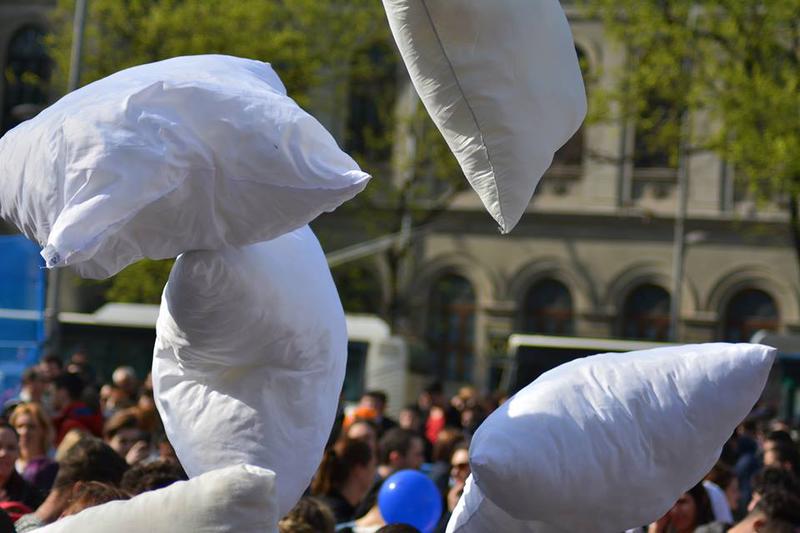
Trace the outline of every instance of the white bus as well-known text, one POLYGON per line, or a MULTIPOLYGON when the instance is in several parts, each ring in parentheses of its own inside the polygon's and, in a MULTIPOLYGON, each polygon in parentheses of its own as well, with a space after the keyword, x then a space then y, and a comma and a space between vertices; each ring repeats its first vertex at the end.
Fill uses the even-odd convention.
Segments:
MULTIPOLYGON (((132 365, 142 377, 150 370, 156 322, 159 306, 147 304, 108 303, 93 313, 61 312, 59 316, 62 327, 62 348, 66 357, 78 349, 84 349, 90 357, 93 366, 102 376, 109 377, 114 368, 121 365, 132 365)), ((374 315, 346 315, 349 342, 348 359, 343 395, 346 402, 355 403, 365 391, 376 389, 383 390, 389 397, 388 412, 394 416, 405 404, 407 396, 408 368, 408 350, 406 344, 401 338, 392 336, 387 323, 374 315)))
POLYGON ((602 353, 635 351, 673 345, 671 343, 618 339, 606 339, 525 334, 513 334, 509 337, 507 358, 501 362, 499 389, 511 395, 533 381, 543 373, 562 364, 574 359, 602 353))

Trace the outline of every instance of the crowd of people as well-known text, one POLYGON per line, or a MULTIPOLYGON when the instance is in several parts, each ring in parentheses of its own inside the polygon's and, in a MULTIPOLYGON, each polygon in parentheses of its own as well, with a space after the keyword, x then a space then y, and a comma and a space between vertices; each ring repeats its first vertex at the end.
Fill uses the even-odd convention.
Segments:
MULTIPOLYGON (((24 373, 19 397, 6 403, 0 421, 0 533, 30 531, 92 506, 114 500, 122 500, 187 478, 166 436, 155 405, 150 377, 140 380, 131 367, 117 367, 108 383, 99 383, 84 353, 77 353, 66 362, 51 354, 24 373)), ((428 476, 439 491, 443 512, 436 531, 443 531, 461 495, 470 472, 469 440, 483 420, 506 399, 502 396, 484 397, 474 387, 462 387, 453 397, 445 396, 442 385, 434 382, 421 393, 415 403, 396 411, 396 420, 386 414, 390 399, 381 391, 368 391, 352 409, 341 409, 319 467, 305 496, 279 524, 280 533, 373 533, 406 533, 418 530, 405 524, 386 524, 377 501, 384 480, 401 470, 415 470, 428 476)), ((745 533, 754 532, 790 533, 800 531, 800 452, 797 428, 778 422, 767 413, 757 411, 739 427, 723 449, 720 460, 701 482, 687 491, 661 519, 630 532, 651 533, 745 533)))

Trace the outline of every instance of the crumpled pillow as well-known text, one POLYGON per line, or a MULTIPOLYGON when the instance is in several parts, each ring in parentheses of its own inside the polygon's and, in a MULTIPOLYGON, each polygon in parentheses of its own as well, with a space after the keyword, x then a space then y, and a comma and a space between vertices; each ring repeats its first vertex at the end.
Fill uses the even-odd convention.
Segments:
POLYGON ((44 527, 36 529, 37 533, 270 533, 278 533, 277 524, 281 516, 277 511, 275 492, 275 474, 268 470, 248 465, 238 465, 210 472, 188 481, 177 482, 165 488, 143 493, 125 501, 114 501, 86 509, 78 514, 66 517, 44 527))
POLYGON ((318 466, 336 414, 345 371, 347 352, 347 333, 344 313, 321 247, 310 229, 305 227, 273 240, 243 248, 185 253, 177 259, 164 290, 157 326, 152 375, 156 402, 168 436, 185 470, 192 477, 224 466, 241 463, 260 466, 276 472, 278 506, 281 517, 291 509, 308 486, 318 466))
POLYGON ((776 351, 763 345, 713 343, 662 348, 628 353, 605 354, 572 361, 542 375, 490 415, 476 432, 470 446, 470 461, 475 484, 492 503, 516 520, 543 522, 568 531, 615 532, 649 523, 662 516, 682 493, 695 484, 712 468, 729 436, 750 411, 763 391, 776 351))
POLYGON ((364 189, 369 178, 339 147, 325 128, 293 101, 269 63, 221 55, 202 55, 169 59, 124 70, 68 94, 34 118, 9 131, 0 141, 0 215, 45 248, 42 253, 48 267, 73 266, 82 277, 106 278, 143 257, 158 259, 175 257, 185 251, 245 245, 268 240, 305 225, 321 213, 332 210, 364 189))
POLYGON ((511 231, 526 209, 541 177, 550 165, 554 154, 578 129, 586 113, 586 95, 569 25, 558 0, 471 0, 428 2, 421 0, 383 0, 391 29, 414 85, 424 105, 457 159, 468 180, 504 233, 511 231))

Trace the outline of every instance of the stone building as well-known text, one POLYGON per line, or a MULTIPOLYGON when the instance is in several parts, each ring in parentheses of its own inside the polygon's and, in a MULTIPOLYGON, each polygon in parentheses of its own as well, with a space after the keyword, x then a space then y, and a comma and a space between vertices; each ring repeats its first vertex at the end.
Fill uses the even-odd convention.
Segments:
MULTIPOLYGON (((408 310, 404 329, 425 360, 432 361, 431 371, 446 381, 485 384, 491 357, 499 352, 511 332, 537 332, 545 334, 668 340, 675 216, 677 209, 677 172, 658 155, 642 148, 635 124, 602 124, 584 127, 558 155, 521 222, 510 235, 501 235, 472 191, 464 192, 414 245, 413 264, 402 287, 408 310)), ((747 340, 759 328, 788 333, 800 330, 800 291, 797 257, 792 246, 785 213, 773 206, 756 206, 735 182, 732 170, 714 154, 697 154, 688 159, 689 189, 686 228, 687 239, 678 336, 680 341, 747 340)), ((7 74, 0 90, 4 132, 46 99, 39 85, 8 77, 20 65, 44 78, 49 70, 39 42, 47 24, 46 14, 54 1, 0 1, 0 56, 7 74)), ((607 77, 598 81, 603 84, 624 59, 623 49, 608 41, 599 22, 585 18, 567 5, 576 45, 590 73, 607 77)), ((345 227, 355 224, 344 210, 321 219, 319 227, 345 227)), ((378 279, 386 269, 379 258, 373 264, 378 279)), ((692 117, 693 124, 704 128, 703 117, 692 117)))

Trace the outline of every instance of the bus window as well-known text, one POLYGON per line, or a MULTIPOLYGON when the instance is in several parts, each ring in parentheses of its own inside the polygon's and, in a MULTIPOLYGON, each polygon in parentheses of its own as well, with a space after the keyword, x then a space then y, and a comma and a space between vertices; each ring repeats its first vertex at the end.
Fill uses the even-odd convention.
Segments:
POLYGON ((350 341, 348 344, 348 353, 345 379, 343 387, 343 397, 346 402, 358 402, 364 391, 367 357, 369 347, 369 343, 361 341, 350 341))
POLYGON ((542 374, 571 360, 601 353, 595 350, 582 350, 546 347, 522 346, 517 350, 517 369, 510 393, 515 393, 536 379, 542 374))

